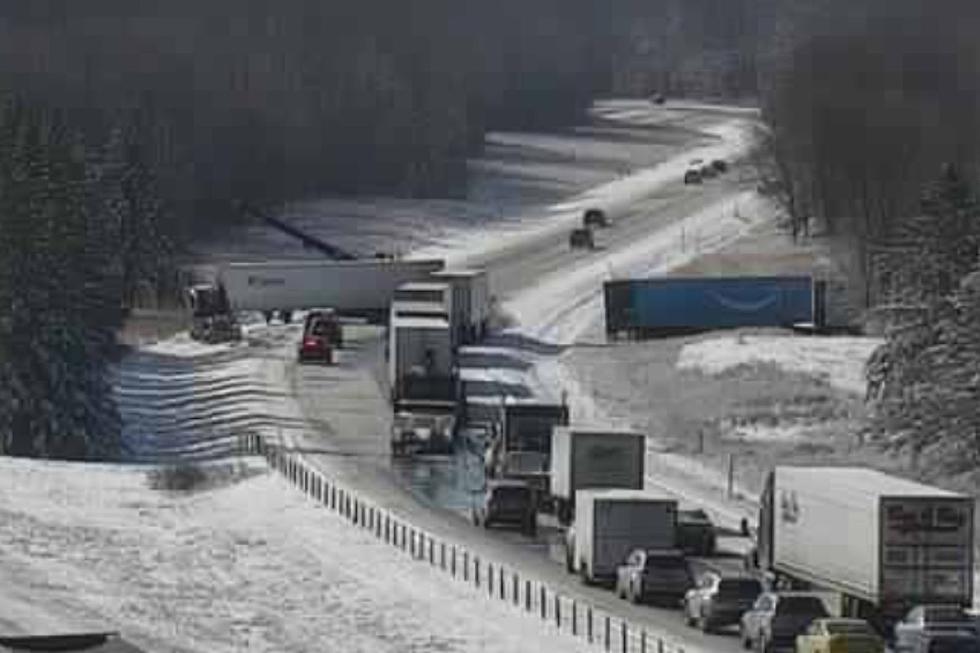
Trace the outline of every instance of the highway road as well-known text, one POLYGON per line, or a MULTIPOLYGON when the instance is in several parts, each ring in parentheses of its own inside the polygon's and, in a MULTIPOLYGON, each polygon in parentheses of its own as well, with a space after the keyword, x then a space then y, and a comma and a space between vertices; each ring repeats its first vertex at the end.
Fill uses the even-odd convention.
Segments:
MULTIPOLYGON (((284 433, 284 441, 305 451, 308 460, 324 472, 435 535, 463 545, 483 556, 542 579, 569 596, 578 596, 630 620, 704 648, 721 651, 736 650, 740 646, 733 636, 700 634, 685 627, 678 611, 631 605, 604 589, 585 586, 563 569, 559 530, 544 525, 533 541, 510 531, 476 529, 468 520, 469 509, 478 496, 482 482, 482 460, 472 452, 415 462, 393 462, 389 455, 390 408, 382 388, 383 361, 382 332, 368 325, 347 325, 344 348, 335 366, 297 365, 294 361, 298 326, 268 330, 276 336, 262 341, 262 355, 285 366, 286 376, 307 426, 284 433)), ((732 174, 698 187, 686 187, 678 180, 638 200, 611 228, 599 231, 596 251, 570 251, 566 231, 555 231, 470 255, 464 262, 487 267, 492 293, 504 302, 549 276, 571 270, 595 258, 612 255, 650 233, 742 191, 732 174)), ((691 146, 701 146, 708 140, 697 131, 716 113, 691 110, 689 123, 672 116, 679 134, 690 139, 691 146)), ((744 541, 721 538, 722 555, 709 561, 696 561, 696 566, 739 567, 738 552, 744 549, 744 541)), ((647 119, 639 106, 635 112, 639 130, 647 119)))

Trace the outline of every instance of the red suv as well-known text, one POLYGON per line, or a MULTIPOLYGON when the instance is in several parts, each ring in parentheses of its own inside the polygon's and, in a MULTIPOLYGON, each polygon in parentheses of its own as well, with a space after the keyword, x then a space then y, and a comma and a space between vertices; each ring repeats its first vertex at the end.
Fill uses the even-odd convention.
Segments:
POLYGON ((304 326, 303 336, 298 351, 298 361, 303 362, 314 360, 329 364, 333 362, 333 349, 338 339, 335 334, 339 329, 339 325, 333 315, 317 311, 307 315, 304 326))

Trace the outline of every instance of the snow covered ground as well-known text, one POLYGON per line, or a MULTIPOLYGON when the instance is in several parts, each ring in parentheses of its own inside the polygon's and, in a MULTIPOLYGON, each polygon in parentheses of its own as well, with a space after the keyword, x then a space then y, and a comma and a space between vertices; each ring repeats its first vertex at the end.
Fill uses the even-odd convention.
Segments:
POLYGON ((864 365, 875 348, 883 343, 881 339, 868 337, 829 337, 736 335, 714 338, 686 345, 680 354, 677 365, 681 369, 698 369, 709 374, 716 374, 740 365, 759 363, 772 363, 785 370, 820 377, 835 387, 860 395, 865 393, 864 365))
POLYGON ((146 470, 137 466, 115 466, 0 459, 0 580, 0 626, 25 632, 85 628, 119 628, 127 638, 154 651, 267 651, 585 651, 587 645, 549 631, 538 622, 466 585, 451 581, 433 567, 409 562, 407 557, 313 503, 254 458, 238 462, 234 481, 187 495, 149 489, 146 470))

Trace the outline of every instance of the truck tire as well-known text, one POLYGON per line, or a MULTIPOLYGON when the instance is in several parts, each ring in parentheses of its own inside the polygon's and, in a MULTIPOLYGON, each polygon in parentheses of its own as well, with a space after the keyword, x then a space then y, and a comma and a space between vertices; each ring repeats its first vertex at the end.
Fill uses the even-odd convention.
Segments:
POLYGON ((280 310, 280 317, 283 323, 287 325, 292 322, 292 311, 288 310, 280 310))
POLYGON ((575 574, 574 561, 574 557, 571 551, 566 547, 565 562, 566 569, 568 573, 575 574))
POLYGON ((685 601, 683 605, 684 613, 684 620, 686 625, 691 628, 694 628, 696 624, 696 620, 693 616, 691 612, 689 604, 685 601))
MULTIPOLYGON (((739 636, 743 650, 750 650, 752 647, 752 641, 748 634, 745 630, 740 622, 739 629, 739 636)), ((691 625, 693 626, 693 622, 691 625)))
POLYGON ((580 561, 579 566, 579 574, 582 584, 589 586, 593 584, 589 572, 588 565, 584 561, 580 561))

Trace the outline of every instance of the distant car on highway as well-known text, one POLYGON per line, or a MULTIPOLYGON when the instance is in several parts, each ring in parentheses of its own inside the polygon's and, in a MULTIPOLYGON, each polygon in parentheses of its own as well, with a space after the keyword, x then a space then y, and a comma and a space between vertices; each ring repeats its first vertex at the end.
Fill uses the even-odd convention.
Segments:
POLYGON ((728 168, 727 162, 721 159, 714 159, 711 163, 712 168, 719 173, 723 173, 727 172, 728 168))
POLYGON ((922 639, 934 634, 951 633, 974 639, 976 653, 980 653, 980 633, 976 619, 958 605, 922 605, 912 608, 903 619, 894 625, 894 650, 898 653, 910 653, 914 651, 924 650, 922 639))
POLYGON ((682 509, 678 511, 677 533, 678 547, 689 555, 709 556, 714 553, 716 545, 715 527, 706 513, 700 509, 682 509))
POLYGON ((582 227, 574 229, 569 236, 569 244, 572 249, 584 248, 587 249, 594 249, 595 247, 594 237, 591 229, 582 227))
POLYGON ((507 525, 519 528, 527 535, 532 536, 536 534, 537 497, 533 487, 525 481, 506 479, 488 481, 482 504, 473 511, 473 521, 475 525, 489 528, 493 525, 507 525))
POLYGON ((744 649, 753 649, 762 653, 771 653, 777 650, 792 650, 795 646, 795 639, 816 619, 822 619, 830 616, 822 600, 812 595, 765 592, 758 597, 751 609, 742 614, 739 625, 740 638, 744 649))
POLYGON ((700 168, 690 168, 685 172, 683 180, 685 185, 701 184, 703 180, 700 168))
POLYGON ((682 551, 675 549, 636 549, 629 554, 624 563, 617 568, 616 591, 618 596, 636 603, 651 601, 676 606, 693 583, 689 567, 682 551))
POLYGON ((758 596, 763 592, 762 584, 757 579, 746 576, 724 576, 716 572, 708 571, 700 577, 695 588, 688 590, 683 600, 683 607, 687 626, 698 626, 703 632, 709 632, 719 627, 728 626, 739 623, 742 614, 751 609, 758 596))
POLYGON ((650 101, 654 104, 659 105, 663 105, 666 101, 666 97, 662 94, 656 93, 650 97, 650 101))
POLYGON ((708 179, 716 177, 718 175, 718 171, 710 164, 705 164, 700 168, 700 172, 702 179, 708 179))
POLYGON ((605 227, 609 226, 609 221, 607 216, 604 211, 594 208, 586 210, 583 216, 583 226, 587 228, 598 227, 605 227))
POLYGON ((795 653, 827 653, 839 651, 843 653, 884 653, 885 647, 884 641, 866 621, 860 619, 838 618, 815 619, 801 635, 797 636, 795 642, 795 653))

